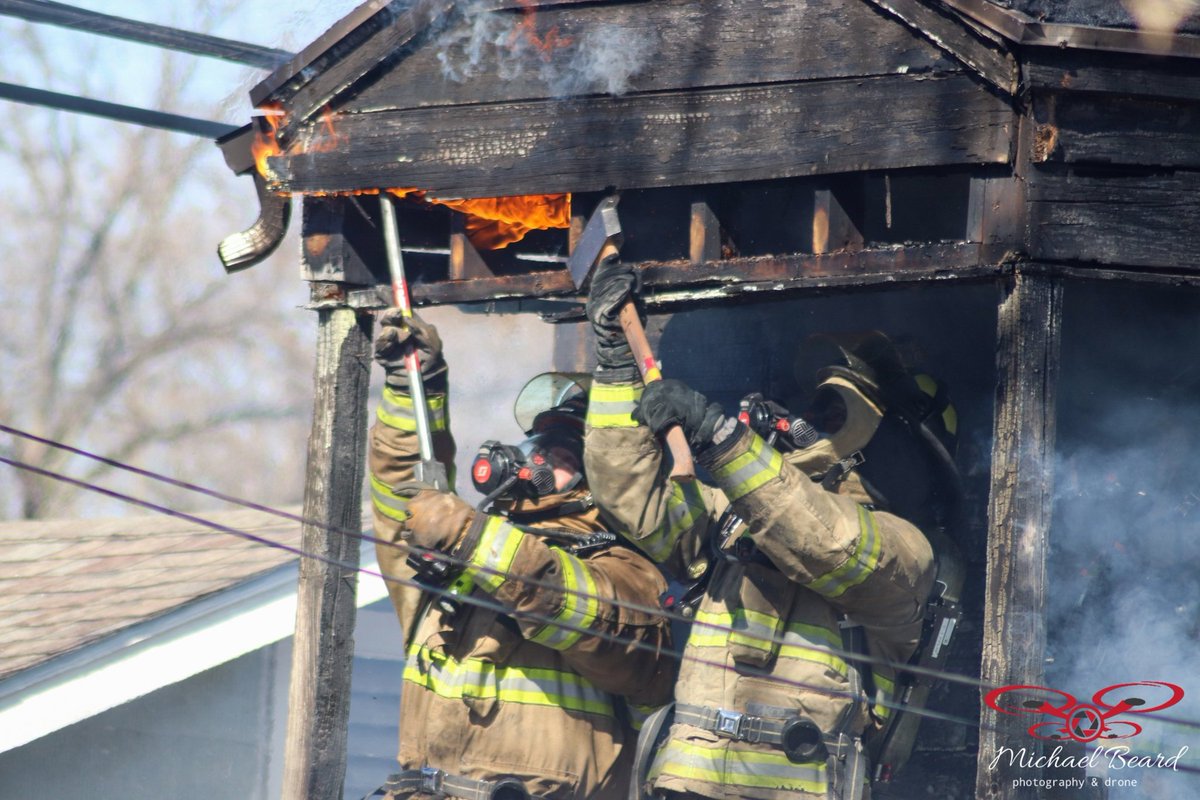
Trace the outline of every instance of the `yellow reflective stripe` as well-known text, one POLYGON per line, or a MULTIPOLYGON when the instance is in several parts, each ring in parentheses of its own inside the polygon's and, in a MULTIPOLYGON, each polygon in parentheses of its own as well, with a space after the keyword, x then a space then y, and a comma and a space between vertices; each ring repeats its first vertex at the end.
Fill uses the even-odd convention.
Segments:
POLYGON ((705 747, 673 739, 664 746, 650 772, 650 778, 669 777, 704 781, 729 787, 745 787, 800 791, 823 795, 828 789, 825 764, 821 762, 792 763, 782 752, 761 750, 739 749, 723 744, 713 747, 705 747))
POLYGON ((589 399, 586 422, 594 428, 625 428, 638 426, 631 415, 645 387, 639 386, 593 382, 589 394, 589 399))
POLYGON ((781 455, 756 434, 750 433, 751 439, 748 449, 728 462, 713 469, 713 475, 720 481, 725 492, 731 501, 741 498, 779 475, 783 461, 781 455))
POLYGON ((557 650, 565 650, 577 643, 584 633, 595 621, 599 611, 599 601, 594 576, 582 560, 558 548, 550 548, 560 565, 564 589, 562 607, 540 630, 529 638, 534 641, 557 650))
POLYGON ((372 502, 376 510, 384 516, 399 522, 404 522, 408 516, 406 499, 392 492, 390 488, 371 473, 370 479, 372 502))
MULTIPOLYGON (((746 642, 767 650, 773 639, 774 626, 769 615, 740 609, 732 613, 698 612, 687 641, 688 647, 726 647, 735 632, 746 642), (764 638, 754 640, 749 632, 755 628, 767 631, 764 638)), ((850 666, 837 653, 841 646, 840 635, 835 631, 815 625, 793 622, 786 627, 780 639, 779 657, 816 663, 846 677, 850 666)))
POLYGON ((894 702, 895 694, 895 683, 893 679, 879 672, 872 670, 873 681, 875 685, 876 691, 872 710, 878 719, 887 719, 893 710, 889 703, 894 702))
POLYGON ((667 560, 682 534, 694 526, 706 512, 702 494, 699 487, 699 481, 672 482, 671 492, 666 503, 666 510, 661 523, 649 534, 635 543, 656 563, 661 563, 667 560))
POLYGON ((844 592, 866 580, 878 566, 882 540, 874 514, 860 504, 858 508, 859 522, 859 535, 855 551, 847 561, 834 570, 807 583, 807 587, 828 598, 840 597, 844 592))
POLYGON ((508 573, 524 534, 500 517, 491 516, 485 524, 480 540, 468 562, 467 571, 481 588, 494 593, 507 578, 508 573))
POLYGON ((580 712, 613 717, 614 713, 611 697, 586 679, 576 673, 552 669, 502 665, 471 658, 457 660, 419 645, 414 645, 408 652, 403 677, 404 681, 448 699, 495 699, 501 702, 554 707, 580 712))
POLYGON ((652 714, 660 708, 660 706, 633 704, 626 699, 626 708, 627 714, 631 727, 636 731, 640 731, 648 718, 652 714))
MULTIPOLYGON (((401 393, 390 387, 384 386, 382 399, 378 407, 376 416, 384 425, 401 430, 412 432, 416 430, 413 401, 409 395, 401 393)), ((426 406, 429 412, 431 431, 436 432, 447 430, 446 411, 446 395, 427 395, 426 406)))

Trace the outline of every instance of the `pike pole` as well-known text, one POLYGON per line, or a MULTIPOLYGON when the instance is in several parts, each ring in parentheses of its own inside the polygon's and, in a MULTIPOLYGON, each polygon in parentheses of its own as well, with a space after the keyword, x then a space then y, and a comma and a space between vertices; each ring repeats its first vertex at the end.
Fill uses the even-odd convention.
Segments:
MULTIPOLYGON (((421 366, 416 347, 411 345, 405 356, 405 368, 407 372, 419 446, 420 463, 415 466, 414 479, 429 484, 439 491, 449 491, 449 483, 445 466, 434 457, 431 426, 421 371, 421 366)), ((413 317, 410 297, 405 276, 396 216, 392 199, 386 191, 380 191, 380 205, 385 247, 391 282, 394 305, 399 308, 406 322, 413 317)))

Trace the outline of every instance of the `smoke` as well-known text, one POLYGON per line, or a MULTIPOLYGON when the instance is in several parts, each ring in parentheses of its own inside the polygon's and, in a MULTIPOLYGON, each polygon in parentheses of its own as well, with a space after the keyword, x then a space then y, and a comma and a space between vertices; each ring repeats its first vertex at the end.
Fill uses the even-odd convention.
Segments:
MULTIPOLYGON (((1200 684, 1194 681, 1200 656, 1200 485, 1196 441, 1200 426, 1200 411, 1189 398, 1190 391, 1147 394, 1145 387, 1125 396, 1115 383, 1094 375, 1066 388, 1077 402, 1059 411, 1067 429, 1058 446, 1062 455, 1056 467, 1056 497, 1047 585, 1048 656, 1046 685, 1072 693, 1079 702, 1090 703, 1094 692, 1117 683, 1160 681, 1178 684, 1186 690, 1182 702, 1161 712, 1161 716, 1200 722, 1200 684), (1098 398, 1108 398, 1113 408, 1093 408, 1098 398)), ((1127 743, 1135 753, 1172 756, 1184 746, 1192 748, 1180 764, 1200 769, 1200 730, 1130 713, 1122 718, 1143 724, 1144 733, 1125 741, 1101 742, 1104 747, 1127 743)), ((1167 770, 1127 769, 1108 772, 1108 778, 1135 779, 1137 784, 1110 787, 1110 798, 1200 796, 1200 776, 1167 770)), ((1144 698, 1151 705, 1158 696, 1151 688, 1144 698)), ((1126 696, 1139 695, 1140 689, 1126 690, 1126 696)))
POLYGON ((650 32, 629 29, 613 24, 598 24, 575 36, 561 34, 557 29, 539 30, 534 14, 489 13, 481 3, 468 7, 463 23, 447 31, 438 41, 438 59, 446 79, 461 83, 483 74, 493 74, 505 82, 521 79, 539 81, 556 98, 598 93, 621 95, 630 90, 633 78, 645 68, 657 47, 657 40, 650 32))

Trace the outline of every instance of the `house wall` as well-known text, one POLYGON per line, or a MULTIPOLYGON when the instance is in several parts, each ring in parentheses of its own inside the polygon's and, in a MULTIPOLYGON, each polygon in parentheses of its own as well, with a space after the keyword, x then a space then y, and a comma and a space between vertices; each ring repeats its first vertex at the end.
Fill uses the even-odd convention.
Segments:
POLYGON ((0 756, 0 798, 88 797, 136 800, 170 797, 179 800, 274 800, 278 798, 291 645, 289 640, 262 649, 37 740, 0 756))

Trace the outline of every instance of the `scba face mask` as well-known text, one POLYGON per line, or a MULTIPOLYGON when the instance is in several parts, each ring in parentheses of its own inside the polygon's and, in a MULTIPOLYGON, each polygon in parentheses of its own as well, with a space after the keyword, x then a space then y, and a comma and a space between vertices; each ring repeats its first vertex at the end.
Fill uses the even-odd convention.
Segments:
POLYGON ((568 432, 551 429, 540 432, 515 445, 504 444, 494 440, 483 442, 471 468, 473 486, 490 500, 504 497, 516 499, 534 499, 569 491, 579 485, 583 477, 579 455, 581 442, 568 432))

